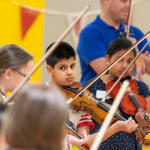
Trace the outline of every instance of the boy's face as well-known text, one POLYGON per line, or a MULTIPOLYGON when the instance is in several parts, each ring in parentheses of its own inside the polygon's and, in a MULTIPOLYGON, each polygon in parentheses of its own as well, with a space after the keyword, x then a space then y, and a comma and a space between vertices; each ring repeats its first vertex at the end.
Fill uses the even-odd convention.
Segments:
POLYGON ((75 59, 73 57, 69 58, 68 60, 66 59, 64 59, 58 62, 54 67, 54 69, 51 67, 47 65, 47 69, 48 73, 52 76, 52 82, 56 83, 59 86, 69 86, 74 82, 76 75, 75 63, 75 59))

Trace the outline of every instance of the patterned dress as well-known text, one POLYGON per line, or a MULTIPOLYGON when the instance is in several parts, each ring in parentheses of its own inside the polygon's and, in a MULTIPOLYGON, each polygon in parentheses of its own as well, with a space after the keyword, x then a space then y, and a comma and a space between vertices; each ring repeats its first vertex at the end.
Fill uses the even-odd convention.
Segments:
MULTIPOLYGON (((99 150, 142 150, 142 145, 139 145, 139 140, 134 139, 136 138, 136 137, 134 133, 135 132, 129 133, 122 131, 120 131, 110 137, 108 139, 101 143, 99 150)), ((99 79, 89 87, 88 90, 93 93, 95 97, 99 100, 101 100, 106 94, 106 84, 100 79, 99 79)), ((150 96, 150 92, 146 84, 140 81, 137 81, 135 80, 139 89, 139 95, 143 95, 144 99, 145 98, 149 96, 150 96)), ((101 126, 101 124, 100 124, 93 119, 94 124, 95 124, 94 128, 90 131, 90 135, 91 134, 98 132, 101 126)), ((135 121, 135 115, 129 115, 123 112, 122 108, 119 106, 118 110, 119 109, 122 116, 127 119, 131 116, 135 121)), ((111 104, 113 103, 113 99, 111 97, 107 97, 106 101, 105 102, 109 104, 111 104)))

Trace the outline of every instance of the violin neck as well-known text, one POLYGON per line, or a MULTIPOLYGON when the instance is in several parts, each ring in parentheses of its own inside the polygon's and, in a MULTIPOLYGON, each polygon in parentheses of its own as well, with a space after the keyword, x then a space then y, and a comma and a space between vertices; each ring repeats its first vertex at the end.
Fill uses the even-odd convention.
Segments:
POLYGON ((128 95, 129 99, 130 99, 137 109, 140 109, 138 108, 144 109, 142 107, 133 93, 131 93, 128 95))
MULTIPOLYGON (((103 109, 107 112, 111 109, 110 108, 102 102, 100 100, 97 104, 99 107, 103 109)), ((118 120, 125 121, 127 120, 119 114, 117 113, 115 113, 114 118, 115 116, 118 120)))
POLYGON ((148 122, 150 121, 149 118, 146 113, 137 99, 134 94, 135 93, 130 93, 128 96, 129 98, 138 110, 140 107, 143 111, 144 115, 144 119, 148 122))
POLYGON ((80 139, 83 139, 83 137, 81 136, 69 126, 68 125, 64 123, 64 127, 68 130, 69 130, 69 133, 75 136, 80 139))

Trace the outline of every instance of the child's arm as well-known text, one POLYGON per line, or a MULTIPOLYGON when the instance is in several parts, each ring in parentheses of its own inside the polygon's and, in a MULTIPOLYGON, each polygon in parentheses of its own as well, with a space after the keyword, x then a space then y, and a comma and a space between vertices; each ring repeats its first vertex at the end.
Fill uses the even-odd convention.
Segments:
MULTIPOLYGON (((102 141, 106 140, 107 139, 114 134, 119 131, 125 131, 129 133, 133 132, 138 126, 132 118, 131 117, 126 121, 118 121, 109 127, 106 132, 104 136, 102 141)), ((86 143, 90 146, 92 146, 93 143, 97 135, 97 133, 93 133, 95 134, 91 134, 89 138, 88 137, 88 142, 86 143)))
MULTIPOLYGON (((131 117, 126 121, 118 121, 109 127, 104 136, 102 141, 106 140, 108 138, 114 134, 119 131, 125 131, 129 133, 133 132, 138 126, 132 118, 131 117)), ((90 147, 91 147, 97 135, 97 133, 92 134, 87 136, 87 132, 86 134, 85 129, 83 133, 82 131, 83 139, 77 139, 76 137, 69 135, 68 137, 68 141, 67 139, 68 143, 70 143, 76 145, 82 150, 86 149, 81 145, 86 144, 90 147)))
MULTIPOLYGON (((82 131, 83 132, 84 129, 85 131, 86 132, 84 133, 89 134, 89 132, 94 126, 94 124, 91 119, 89 114, 84 112, 85 113, 81 112, 83 113, 80 112, 79 117, 80 115, 79 120, 76 131, 77 131, 78 134, 82 136, 83 135, 82 131)), ((80 150, 84 150, 85 149, 82 145, 82 143, 81 145, 79 141, 76 145, 76 147, 77 145, 80 150)))
POLYGON ((89 133, 89 125, 87 125, 76 129, 77 133, 80 135, 82 135, 83 130, 85 130, 88 135, 89 133))

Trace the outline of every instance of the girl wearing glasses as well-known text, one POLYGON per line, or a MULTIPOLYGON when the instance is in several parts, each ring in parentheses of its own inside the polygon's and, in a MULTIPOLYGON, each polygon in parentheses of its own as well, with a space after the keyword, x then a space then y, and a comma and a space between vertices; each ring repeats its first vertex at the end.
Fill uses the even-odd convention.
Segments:
POLYGON ((33 56, 32 56, 27 52, 25 50, 18 46, 13 44, 8 44, 10 45, 6 45, 0 48, 0 97, 2 97, 4 101, 5 100, 7 99, 6 93, 8 92, 12 92, 19 84, 23 79, 31 70, 33 67, 33 56))

